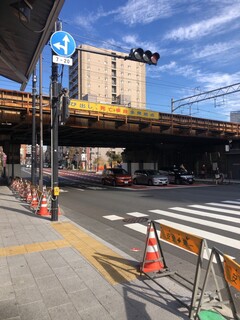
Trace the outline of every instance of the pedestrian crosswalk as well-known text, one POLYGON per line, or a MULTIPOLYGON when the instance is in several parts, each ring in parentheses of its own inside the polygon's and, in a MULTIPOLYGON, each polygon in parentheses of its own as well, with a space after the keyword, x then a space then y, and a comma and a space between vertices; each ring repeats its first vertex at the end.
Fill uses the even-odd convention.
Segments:
MULTIPOLYGON (((237 253, 239 259, 240 245, 240 199, 236 200, 228 200, 217 202, 210 202, 202 204, 192 204, 185 207, 170 207, 165 210, 159 209, 150 209, 145 212, 130 212, 126 213, 121 216, 112 215, 104 216, 104 218, 113 221, 122 220, 127 221, 126 216, 143 217, 147 217, 157 223, 164 224, 176 229, 198 236, 212 242, 214 246, 224 248, 225 253, 231 255, 227 251, 237 253)), ((135 231, 146 235, 147 229, 146 223, 139 223, 136 219, 136 223, 127 223, 123 222, 125 227, 135 231)))

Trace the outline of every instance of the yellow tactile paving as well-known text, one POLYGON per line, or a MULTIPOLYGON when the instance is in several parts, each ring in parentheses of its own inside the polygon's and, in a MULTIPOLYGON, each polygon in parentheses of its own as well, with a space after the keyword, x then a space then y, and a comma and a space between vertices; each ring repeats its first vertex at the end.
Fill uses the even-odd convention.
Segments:
POLYGON ((17 255, 26 253, 26 249, 24 245, 19 245, 21 246, 16 246, 6 247, 5 250, 7 256, 13 255, 17 255))
POLYGON ((66 247, 73 247, 81 253, 106 279, 109 283, 114 284, 120 283, 133 280, 139 275, 136 269, 129 261, 118 254, 105 245, 95 239, 75 226, 74 224, 67 222, 59 223, 61 222, 54 222, 51 226, 64 238, 58 240, 28 244, 23 245, 0 248, 0 256, 7 256, 23 254, 66 247))
POLYGON ((64 240, 58 240, 46 242, 42 242, 30 244, 21 245, 17 246, 12 246, 8 247, 0 248, 0 256, 6 256, 24 254, 34 252, 38 252, 46 250, 50 250, 65 247, 70 247, 71 245, 69 242, 63 239, 64 240))
POLYGON ((76 226, 68 222, 66 223, 52 223, 53 227, 75 248, 99 271, 111 284, 114 284, 133 280, 138 276, 138 272, 134 266, 130 264, 128 260, 119 255, 115 252, 103 244, 76 227, 76 226))
POLYGON ((42 251, 42 248, 39 243, 35 243, 31 244, 25 245, 26 250, 28 253, 33 252, 37 252, 42 251))

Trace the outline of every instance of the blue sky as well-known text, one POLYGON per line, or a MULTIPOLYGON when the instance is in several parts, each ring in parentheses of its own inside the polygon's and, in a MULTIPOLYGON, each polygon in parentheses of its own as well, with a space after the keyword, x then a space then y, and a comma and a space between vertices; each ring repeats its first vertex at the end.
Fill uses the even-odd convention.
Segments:
MULTIPOLYGON (((240 82, 240 0, 110 0, 99 1, 94 0, 66 0, 59 18, 62 20, 62 29, 70 33, 78 44, 88 44, 98 47, 124 52, 128 54, 131 48, 141 47, 145 50, 158 51, 161 57, 157 66, 147 66, 147 109, 171 113, 171 98, 179 99, 203 92, 235 84, 240 82)), ((193 104, 190 111, 189 107, 179 108, 176 113, 202 117, 219 120, 229 120, 230 111, 240 110, 240 92, 210 100, 193 104)), ((43 92, 48 94, 50 81, 51 67, 51 48, 47 44, 43 54, 43 92)), ((0 87, 19 90, 19 85, 0 77, 0 87)), ((63 84, 68 87, 68 69, 65 65, 63 72, 63 84)), ((31 80, 25 90, 31 92, 31 80)))

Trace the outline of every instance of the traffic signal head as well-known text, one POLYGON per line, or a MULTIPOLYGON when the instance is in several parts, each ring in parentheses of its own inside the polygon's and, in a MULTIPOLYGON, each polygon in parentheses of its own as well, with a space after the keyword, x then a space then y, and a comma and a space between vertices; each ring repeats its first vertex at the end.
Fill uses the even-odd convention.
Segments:
POLYGON ((70 115, 69 110, 69 106, 70 100, 68 95, 68 91, 65 89, 63 89, 62 92, 62 94, 60 98, 60 117, 59 121, 60 125, 64 125, 69 117, 70 115))
POLYGON ((141 48, 136 48, 138 49, 131 49, 129 56, 129 59, 141 62, 146 63, 150 65, 157 65, 157 63, 160 57, 159 53, 155 52, 156 53, 153 53, 149 50, 145 51, 141 48))

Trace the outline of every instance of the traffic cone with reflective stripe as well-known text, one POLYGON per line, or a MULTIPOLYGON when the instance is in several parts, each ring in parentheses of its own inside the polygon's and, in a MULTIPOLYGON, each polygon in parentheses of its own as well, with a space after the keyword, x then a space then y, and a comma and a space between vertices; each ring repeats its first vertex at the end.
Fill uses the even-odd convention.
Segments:
POLYGON ((35 189, 31 192, 33 192, 31 204, 31 206, 33 209, 37 208, 38 205, 37 192, 35 189))
POLYGON ((31 203, 32 201, 32 195, 31 188, 29 188, 28 191, 26 199, 27 203, 31 203))
POLYGON ((37 214, 42 216, 49 215, 50 215, 50 212, 48 210, 47 199, 45 193, 43 193, 41 203, 40 209, 38 213, 37 214))
POLYGON ((160 246, 157 237, 156 231, 154 227, 152 222, 150 222, 148 226, 147 233, 146 245, 145 250, 142 266, 140 268, 140 272, 146 272, 144 273, 154 272, 158 272, 164 269, 164 265, 163 258, 160 253, 160 246))

